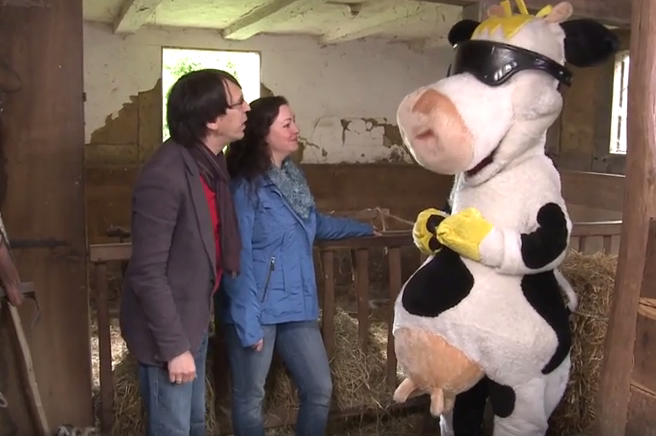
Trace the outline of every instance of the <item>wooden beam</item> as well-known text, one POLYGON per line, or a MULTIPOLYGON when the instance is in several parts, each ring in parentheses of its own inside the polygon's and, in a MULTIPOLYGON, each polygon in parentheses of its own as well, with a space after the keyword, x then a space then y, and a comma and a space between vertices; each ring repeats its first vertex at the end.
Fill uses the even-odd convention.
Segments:
POLYGON ((245 40, 260 33, 265 32, 273 25, 302 14, 308 11, 320 3, 320 1, 314 0, 274 0, 266 4, 253 10, 225 28, 221 32, 223 38, 231 40, 245 40))
POLYGON ((622 232, 618 265, 596 407, 596 436, 618 436, 651 433, 650 420, 656 413, 656 403, 651 389, 656 388, 656 375, 645 381, 636 370, 647 349, 653 351, 656 338, 644 332, 654 320, 643 320, 637 327, 638 313, 653 313, 652 309, 646 310, 639 302, 641 296, 653 296, 656 292, 656 278, 650 272, 653 268, 656 232, 650 222, 656 218, 656 127, 653 122, 656 117, 656 83, 652 74, 656 69, 656 3, 652 0, 633 0, 630 45, 631 56, 629 69, 626 174, 622 232), (636 327, 641 329, 640 341, 636 341, 636 327))
MULTIPOLYGON (((449 43, 446 37, 444 36, 442 37, 429 38, 410 42, 408 44, 411 49, 415 51, 420 52, 431 50, 442 49, 440 48, 450 47, 449 43)), ((446 68, 444 72, 446 75, 446 68)))
MULTIPOLYGON (((83 167, 84 148, 83 11, 82 0, 50 1, 48 7, 2 7, 0 15, 0 52, 3 61, 17 74, 23 87, 13 93, 2 95, 3 109, 0 118, 4 151, 7 160, 8 184, 7 196, 2 212, 7 229, 17 239, 36 239, 53 238, 66 241, 67 246, 50 249, 14 249, 16 264, 22 277, 34 283, 42 315, 35 327, 26 334, 32 352, 35 375, 42 395, 45 412, 51 427, 49 433, 54 435, 59 424, 66 423, 80 427, 93 425, 89 316, 85 254, 85 225, 83 167)), ((12 432, 12 422, 0 422, 0 427, 18 435, 35 435, 39 432, 17 420, 25 393, 15 392, 17 382, 3 367, 0 371, 3 378, 7 374, 9 412, 15 419, 16 431, 12 432)), ((34 316, 34 306, 27 302, 18 309, 25 324, 34 316)), ((6 331, 7 319, 3 317, 0 330, 6 331)))
MULTIPOLYGON (((616 26, 622 28, 628 28, 630 24, 631 10, 631 0, 569 0, 573 7, 575 16, 589 18, 597 20, 607 25, 616 26)), ((492 0, 417 0, 428 3, 436 3, 465 6, 481 3, 482 4, 498 4, 500 1, 492 0)), ((558 0, 525 0, 526 5, 530 10, 535 11, 539 10, 548 4, 557 4, 558 0)))
POLYGON ((130 34, 136 32, 141 26, 145 24, 152 15, 163 0, 125 0, 120 12, 114 24, 114 33, 119 34, 130 34))
MULTIPOLYGON (((418 41, 410 44, 410 48, 413 50, 422 52, 424 51, 444 48, 445 46, 449 46, 449 43, 446 34, 440 36, 418 41)), ((461 19, 470 19, 479 21, 484 19, 486 15, 486 5, 479 3, 475 3, 463 7, 461 13, 461 19)), ((446 70, 444 72, 446 75, 446 70)))
POLYGON ((409 25, 411 20, 417 19, 421 16, 427 16, 436 9, 435 5, 416 3, 409 4, 400 3, 393 8, 387 7, 378 11, 365 11, 351 20, 346 19, 334 31, 324 34, 321 38, 321 43, 325 45, 351 41, 375 35, 391 27, 409 25), (350 25, 346 24, 350 21, 350 25))

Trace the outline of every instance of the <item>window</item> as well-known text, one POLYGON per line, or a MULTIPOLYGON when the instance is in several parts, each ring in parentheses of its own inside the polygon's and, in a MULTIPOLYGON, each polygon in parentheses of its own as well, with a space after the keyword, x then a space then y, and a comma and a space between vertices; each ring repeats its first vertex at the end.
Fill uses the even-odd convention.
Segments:
POLYGON ((611 126, 610 145, 609 150, 611 154, 626 154, 627 148, 627 122, 627 107, 629 64, 629 55, 628 51, 624 51, 617 54, 616 58, 614 76, 611 126))
POLYGON ((249 102, 260 97, 260 55, 256 52, 223 51, 168 48, 162 48, 162 87, 163 139, 168 138, 169 134, 166 118, 166 108, 167 96, 171 87, 180 76, 192 71, 207 68, 215 68, 225 70, 234 75, 241 84, 245 100, 249 102))

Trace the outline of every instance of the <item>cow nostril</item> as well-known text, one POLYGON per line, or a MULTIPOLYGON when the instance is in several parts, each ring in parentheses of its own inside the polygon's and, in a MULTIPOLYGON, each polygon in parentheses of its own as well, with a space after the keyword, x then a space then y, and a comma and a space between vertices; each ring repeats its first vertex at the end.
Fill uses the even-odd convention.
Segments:
POLYGON ((419 133, 415 135, 415 138, 419 140, 424 140, 432 138, 434 134, 433 130, 429 128, 430 129, 423 130, 419 132, 419 133))

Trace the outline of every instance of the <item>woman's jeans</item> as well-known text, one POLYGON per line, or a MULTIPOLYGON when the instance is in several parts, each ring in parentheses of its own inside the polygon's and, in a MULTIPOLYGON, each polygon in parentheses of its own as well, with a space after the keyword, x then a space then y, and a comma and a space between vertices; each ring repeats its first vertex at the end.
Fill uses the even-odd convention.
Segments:
POLYGON ((296 322, 262 326, 264 334, 263 348, 259 352, 241 345, 233 325, 226 325, 226 339, 232 375, 232 421, 234 436, 264 436, 263 415, 263 402, 265 395, 265 382, 271 365, 274 347, 284 362, 298 390, 300 403, 296 426, 296 436, 325 436, 331 400, 332 390, 331 373, 322 337, 317 322, 296 322))

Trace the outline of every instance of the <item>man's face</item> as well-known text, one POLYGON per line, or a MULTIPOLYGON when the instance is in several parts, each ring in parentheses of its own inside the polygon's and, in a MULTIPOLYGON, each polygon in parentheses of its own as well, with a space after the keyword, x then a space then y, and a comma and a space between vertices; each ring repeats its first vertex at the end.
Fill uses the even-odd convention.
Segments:
POLYGON ((210 135, 223 138, 229 142, 235 141, 243 138, 244 134, 245 123, 247 118, 247 113, 251 108, 244 99, 242 90, 235 83, 228 81, 224 81, 229 106, 224 115, 220 115, 215 121, 207 124, 210 135))

